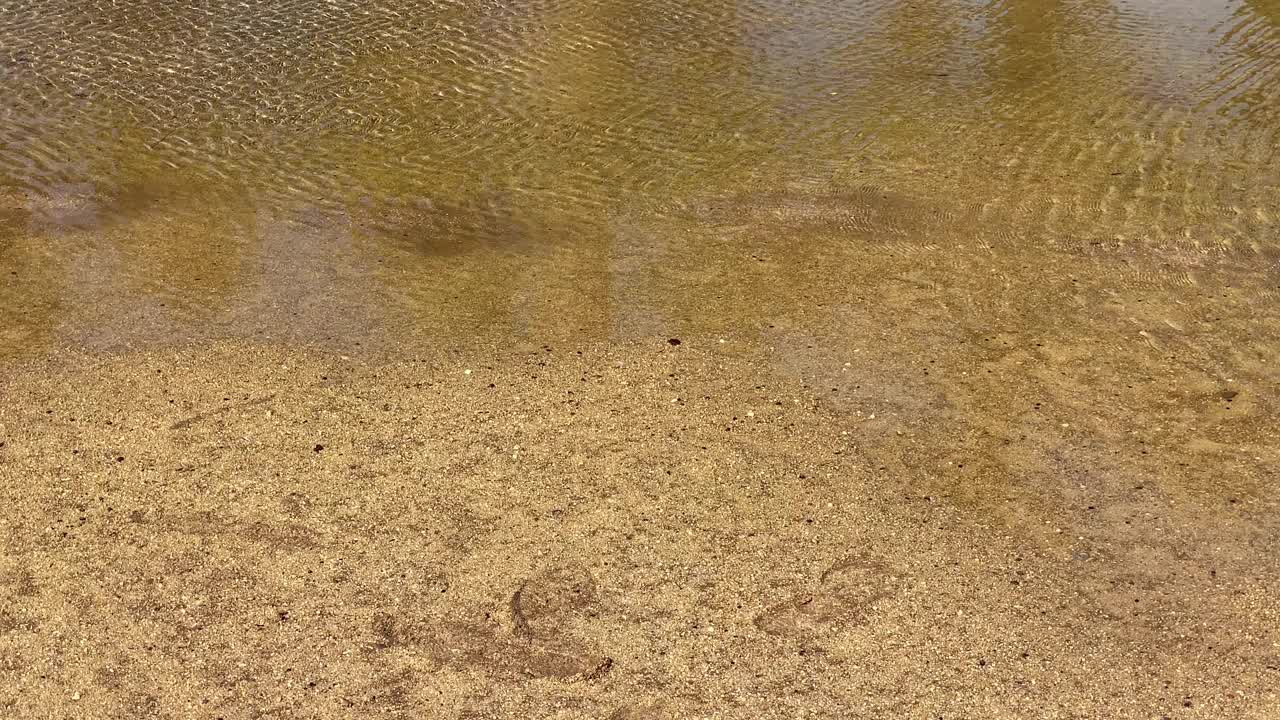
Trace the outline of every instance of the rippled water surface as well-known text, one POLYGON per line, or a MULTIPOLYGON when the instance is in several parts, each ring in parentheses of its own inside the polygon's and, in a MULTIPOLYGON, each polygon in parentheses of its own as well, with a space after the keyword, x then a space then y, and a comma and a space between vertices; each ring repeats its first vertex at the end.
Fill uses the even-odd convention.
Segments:
POLYGON ((639 333, 680 322, 711 331, 752 318, 753 327, 797 310, 852 302, 851 288, 897 272, 884 263, 939 264, 938 282, 962 293, 974 312, 1031 302, 1040 289, 1010 290, 1010 282, 1073 274, 1121 292, 1144 284, 1187 292, 1195 271, 1231 270, 1269 300, 1276 285, 1280 118, 1280 4, 1272 0, 1151 2, 1146 0, 860 1, 563 2, 482 0, 415 2, 63 2, 20 0, 7 4, 0 28, 0 260, 9 275, 0 303, 7 351, 56 341, 107 342, 209 329, 352 336, 433 323, 443 331, 639 333))
POLYGON ((1069 214, 1122 230, 1155 221, 1164 235, 1228 210, 1257 210, 1275 186, 1280 5, 1264 0, 1231 3, 1010 0, 1003 2, 716 2, 466 2, 174 3, 10 2, 0 29, 5 97, 0 168, 6 181, 39 192, 86 181, 104 189, 186 180, 243 185, 273 197, 340 203, 362 197, 466 200, 503 191, 543 207, 614 207, 639 200, 673 203, 705 193, 799 182, 843 189, 873 184, 960 194, 963 202, 1039 211, 1043 223, 1069 214))

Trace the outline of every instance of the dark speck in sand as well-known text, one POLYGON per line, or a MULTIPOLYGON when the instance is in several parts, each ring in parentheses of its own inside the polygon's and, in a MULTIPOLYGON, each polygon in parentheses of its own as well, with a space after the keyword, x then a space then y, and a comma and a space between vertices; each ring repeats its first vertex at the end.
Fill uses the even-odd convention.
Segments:
POLYGON ((676 338, 672 338, 667 341, 672 346, 678 346, 682 344, 680 339, 676 338))
POLYGON ((321 444, 316 444, 314 447, 314 452, 318 453, 324 450, 324 446, 321 444))

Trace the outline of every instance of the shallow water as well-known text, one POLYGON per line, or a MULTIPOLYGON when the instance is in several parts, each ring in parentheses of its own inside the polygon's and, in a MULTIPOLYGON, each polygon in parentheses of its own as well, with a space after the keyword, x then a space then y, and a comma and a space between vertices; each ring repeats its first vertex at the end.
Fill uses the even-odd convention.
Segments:
MULTIPOLYGON (((972 366, 987 357, 964 343, 1011 344, 1128 373, 1162 371, 1210 392, 1245 377, 1273 384, 1280 249, 1280 2, 1137 2, 663 2, 560 2, 16 3, 0 22, 0 179, 1 355, 26 356, 69 345, 108 348, 230 337, 326 343, 365 350, 462 343, 476 337, 546 343, 684 336, 731 341, 726 352, 776 352, 789 373, 861 353, 880 355, 878 370, 947 359, 972 366)), ((904 411, 935 395, 954 406, 959 385, 934 377, 902 392, 904 411)), ((1059 389, 1068 396, 1107 404, 1118 380, 1105 387, 1059 389)))
POLYGON ((827 384, 826 373, 861 372, 873 381, 834 385, 832 400, 860 408, 876 401, 902 424, 949 416, 1003 427, 1031 395, 1050 395, 1078 408, 1099 433, 1114 434, 1143 417, 1197 415, 1184 398, 1217 397, 1236 383, 1252 387, 1228 415, 1186 432, 1249 440, 1267 460, 1280 282, 1280 2, 1133 2, 653 2, 638 3, 528 2, 236 3, 17 3, 0 23, 1 95, 0 356, 35 356, 60 347, 145 347, 224 337, 327 344, 349 352, 465 345, 476 338, 539 345, 679 336, 766 358, 783 372, 827 384))
MULTIPOLYGON (((755 191, 836 194, 870 187, 910 195, 938 211, 980 211, 1025 232, 1040 231, 1128 237, 1144 247, 1194 238, 1210 247, 1272 228, 1280 136, 1280 4, 1273 2, 936 2, 716 2, 699 3, 469 2, 183 3, 15 3, 0 26, 4 101, 0 137, 0 179, 13 188, 96 206, 81 215, 136 217, 136 204, 173 190, 245 193, 258 211, 296 204, 346 213, 360 200, 475 215, 602 217, 645 211, 665 212, 711 197, 755 191)), ((461 233, 502 235, 477 218, 461 233)))

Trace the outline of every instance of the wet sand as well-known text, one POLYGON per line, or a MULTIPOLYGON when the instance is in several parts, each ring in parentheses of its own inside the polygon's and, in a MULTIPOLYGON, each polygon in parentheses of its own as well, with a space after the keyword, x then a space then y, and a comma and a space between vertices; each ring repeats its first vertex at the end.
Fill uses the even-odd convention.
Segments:
POLYGON ((8 340, 0 385, 0 467, 5 507, 0 703, 11 717, 746 717, 1273 717, 1278 711, 1278 540, 1274 274, 1253 250, 1043 242, 927 198, 877 193, 831 197, 792 193, 701 202, 680 216, 618 218, 614 234, 600 237, 523 224, 508 234, 444 235, 456 214, 384 213, 371 240, 359 215, 272 219, 260 212, 211 220, 201 207, 148 199, 119 214, 111 201, 10 195, 8 340), (426 226, 402 246, 382 238, 426 226))
POLYGON ((274 218, 259 211, 211 219, 198 205, 149 199, 120 214, 112 201, 9 195, 4 373, 0 377, 0 476, 4 493, 0 705, 10 717, 758 717, 1273 717, 1278 711, 1277 492, 1275 272, 1258 251, 1043 241, 928 198, 870 192, 836 197, 794 193, 700 202, 679 216, 619 216, 608 236, 523 224, 502 232, 447 234, 457 214, 386 213, 373 237, 358 214, 274 218), (403 245, 384 240, 417 227, 403 245))
MULTIPOLYGON (((1197 448, 1152 448, 1169 474, 1147 474, 1135 457, 1105 472, 1096 456, 1146 452, 1139 441, 1099 443, 1081 436, 1046 467, 1025 470, 1002 492, 984 455, 941 459, 974 443, 963 426, 906 431, 899 465, 885 459, 880 416, 834 409, 821 388, 688 338, 676 346, 659 338, 649 343, 548 347, 488 347, 378 360, 285 346, 220 343, 157 352, 69 353, 9 369, 0 388, 0 464, 5 477, 3 703, 12 717, 370 717, 392 714, 434 717, 1272 717, 1277 710, 1275 506, 1264 492, 1200 498, 1180 483, 1197 448), (988 481, 966 491, 957 478, 976 475, 988 481)), ((859 366, 848 380, 870 385, 892 380, 859 366)), ((1009 459, 1032 454, 1037 443, 1007 440, 1009 459)))

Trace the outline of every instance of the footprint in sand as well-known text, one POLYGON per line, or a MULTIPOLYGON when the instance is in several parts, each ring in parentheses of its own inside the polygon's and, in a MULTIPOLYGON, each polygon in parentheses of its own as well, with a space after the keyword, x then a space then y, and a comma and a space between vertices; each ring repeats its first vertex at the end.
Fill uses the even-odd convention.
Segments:
POLYGON ((510 628, 504 629, 496 623, 471 621, 459 618, 430 622, 386 612, 376 612, 370 620, 368 650, 374 654, 405 647, 415 648, 441 667, 450 665, 475 668, 502 676, 519 676, 562 679, 568 681, 594 680, 606 674, 613 668, 613 659, 588 642, 574 636, 573 626, 583 618, 594 617, 599 611, 599 598, 594 579, 586 571, 569 568, 557 568, 529 578, 509 598, 510 628))
POLYGON ((862 555, 845 557, 822 573, 815 587, 797 593, 784 602, 771 606, 755 618, 754 625, 768 634, 779 636, 818 635, 831 628, 865 622, 870 609, 878 601, 898 592, 898 583, 887 564, 877 559, 862 555))
POLYGON ((514 640, 508 652, 509 661, 525 674, 540 677, 595 679, 610 671, 613 664, 612 659, 589 644, 572 636, 571 624, 577 619, 596 616, 600 609, 599 595, 593 578, 584 570, 572 568, 555 568, 529 579, 516 590, 510 601, 514 640))

